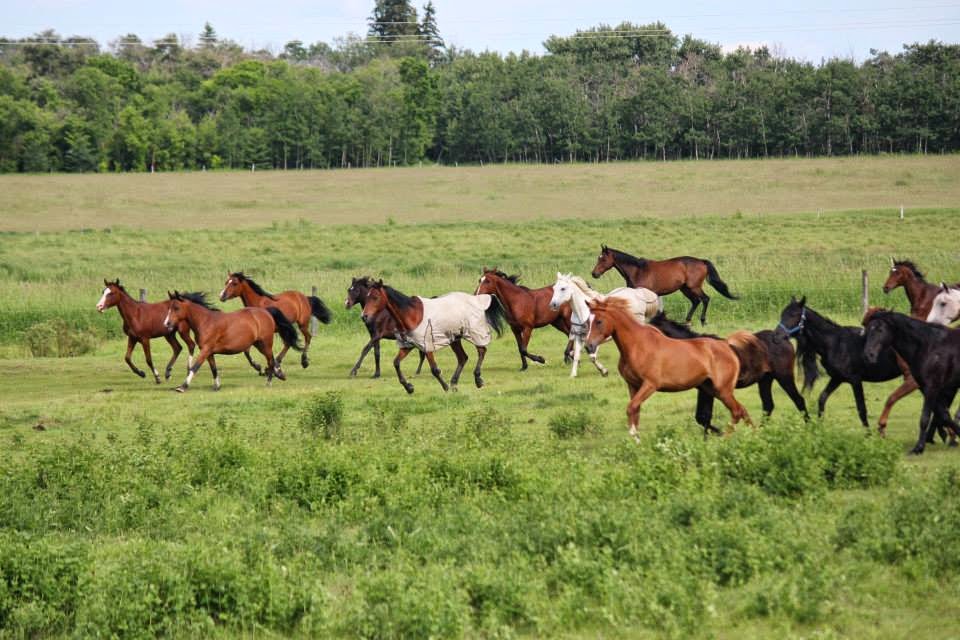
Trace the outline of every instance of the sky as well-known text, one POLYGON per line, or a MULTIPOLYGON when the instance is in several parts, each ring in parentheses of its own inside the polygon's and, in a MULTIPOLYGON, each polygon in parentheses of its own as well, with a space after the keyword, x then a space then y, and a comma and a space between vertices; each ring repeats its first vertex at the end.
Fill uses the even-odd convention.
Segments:
MULTIPOLYGON (((678 35, 690 34, 733 51, 738 45, 754 47, 765 44, 779 54, 816 63, 836 56, 861 61, 870 56, 871 49, 899 52, 903 44, 933 40, 960 44, 960 0, 869 0, 790 2, 783 0, 736 0, 725 2, 691 0, 683 4, 619 0, 434 0, 440 33, 448 44, 477 51, 543 53, 542 43, 551 35, 567 35, 602 23, 614 25, 622 21, 644 24, 660 20, 678 35)), ((148 41, 173 32, 194 42, 204 23, 211 22, 220 37, 232 39, 248 49, 269 48, 278 53, 288 41, 299 40, 307 44, 322 41, 332 44, 335 38, 351 32, 365 35, 374 0, 156 0, 149 2, 94 0, 0 0, 0 37, 21 38, 51 28, 63 35, 91 36, 104 45, 130 32, 148 41)), ((413 0, 418 9, 426 0, 413 0)))

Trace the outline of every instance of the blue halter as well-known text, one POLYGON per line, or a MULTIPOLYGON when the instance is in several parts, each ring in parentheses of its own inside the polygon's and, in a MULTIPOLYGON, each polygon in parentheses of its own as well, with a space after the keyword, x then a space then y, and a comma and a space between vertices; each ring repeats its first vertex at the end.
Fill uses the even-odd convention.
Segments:
POLYGON ((778 323, 778 328, 782 329, 788 337, 792 337, 802 331, 805 325, 806 313, 806 306, 802 310, 799 322, 795 327, 791 328, 786 327, 782 322, 778 323))

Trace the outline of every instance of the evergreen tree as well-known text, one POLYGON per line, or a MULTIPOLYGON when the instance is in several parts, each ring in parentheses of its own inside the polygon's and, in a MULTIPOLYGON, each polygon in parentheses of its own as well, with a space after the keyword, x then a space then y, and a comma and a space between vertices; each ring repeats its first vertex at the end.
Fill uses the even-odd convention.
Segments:
POLYGON ((369 36, 391 42, 397 42, 416 38, 418 34, 417 12, 409 0, 377 0, 373 12, 369 20, 369 36))
POLYGON ((432 65, 436 63, 443 58, 444 42, 440 34, 436 20, 436 11, 434 6, 432 0, 428 0, 427 4, 423 8, 423 18, 419 26, 419 34, 423 37, 427 50, 427 55, 432 65))

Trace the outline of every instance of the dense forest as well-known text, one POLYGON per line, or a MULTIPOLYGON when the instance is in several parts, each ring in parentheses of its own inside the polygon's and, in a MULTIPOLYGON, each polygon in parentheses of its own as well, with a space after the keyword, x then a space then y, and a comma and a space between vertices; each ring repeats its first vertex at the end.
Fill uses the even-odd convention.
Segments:
POLYGON ((63 37, 50 30, 24 39, 0 38, 0 172, 160 171, 249 167, 279 169, 400 165, 426 161, 443 163, 604 161, 643 158, 659 160, 869 154, 883 152, 940 153, 960 150, 960 45, 933 42, 907 45, 898 54, 876 51, 862 63, 837 58, 813 64, 759 49, 724 53, 719 46, 688 35, 679 38, 663 24, 600 26, 546 40, 544 55, 476 53, 444 45, 432 3, 419 12, 406 0, 376 0, 368 34, 339 37, 333 44, 290 42, 279 52, 245 50, 206 25, 194 44, 172 35, 148 43, 130 33, 105 46, 85 37, 63 37))

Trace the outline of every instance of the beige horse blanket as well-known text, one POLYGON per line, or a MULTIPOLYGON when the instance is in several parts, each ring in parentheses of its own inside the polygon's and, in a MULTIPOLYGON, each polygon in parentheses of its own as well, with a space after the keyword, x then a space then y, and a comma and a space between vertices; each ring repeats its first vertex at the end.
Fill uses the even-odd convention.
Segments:
POLYGON ((487 321, 485 313, 492 303, 492 296, 488 294, 474 295, 461 292, 453 292, 434 298, 426 298, 418 297, 423 306, 423 317, 419 325, 414 329, 398 336, 398 341, 405 347, 410 348, 415 347, 425 352, 433 352, 449 345, 457 339, 464 339, 479 347, 486 347, 492 340, 491 328, 487 321))

